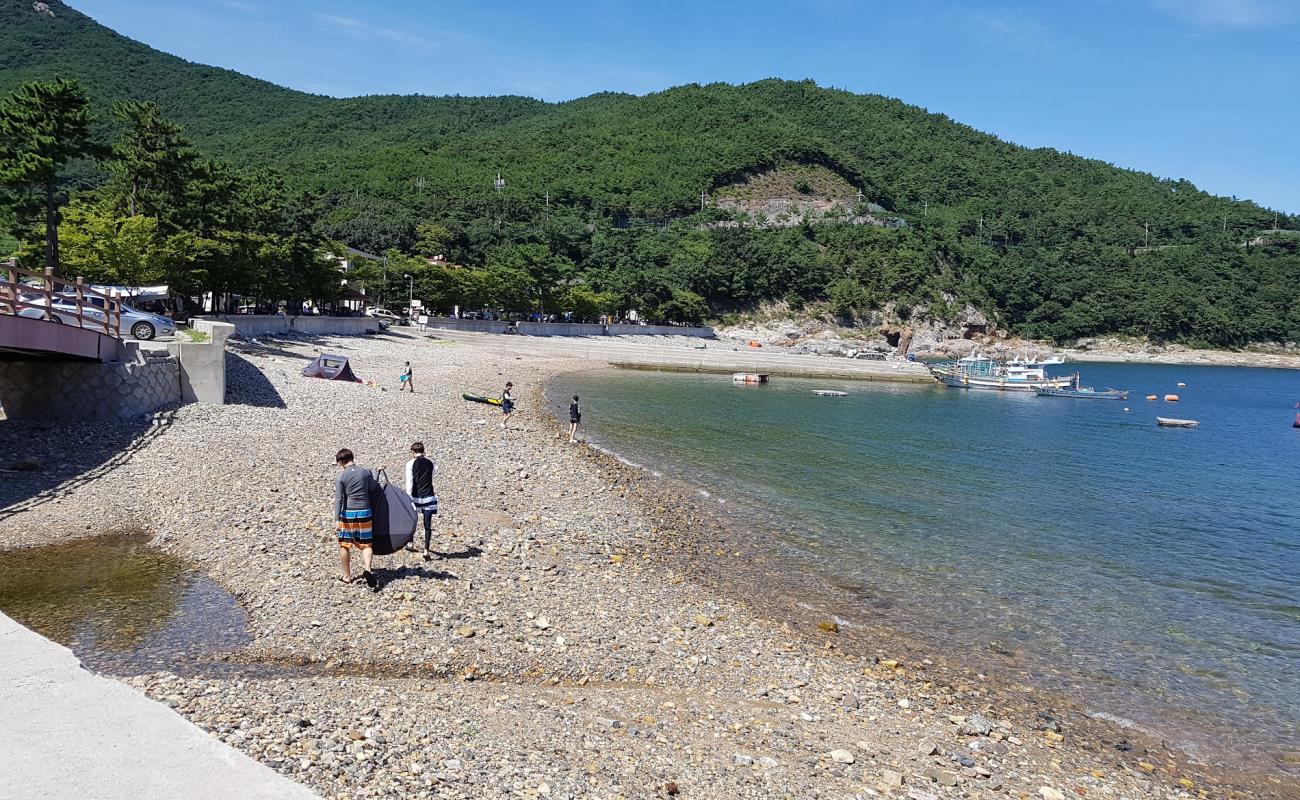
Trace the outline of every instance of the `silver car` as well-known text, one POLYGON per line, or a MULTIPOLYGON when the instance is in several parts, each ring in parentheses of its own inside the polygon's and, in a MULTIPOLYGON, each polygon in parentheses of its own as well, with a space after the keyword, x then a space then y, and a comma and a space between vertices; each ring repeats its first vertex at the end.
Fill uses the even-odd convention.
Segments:
MULTIPOLYGON (((53 321, 60 324, 80 325, 89 329, 103 330, 105 315, 103 297, 83 297, 82 308, 82 319, 78 319, 75 299, 64 296, 55 298, 51 311, 53 321)), ((123 304, 121 308, 121 332, 140 340, 148 341, 160 336, 171 336, 176 332, 172 320, 159 315, 143 312, 123 304)), ((42 308, 23 308, 18 315, 26 318, 45 319, 45 313, 42 308)), ((49 302, 42 296, 29 296, 22 299, 24 303, 45 307, 49 302)))

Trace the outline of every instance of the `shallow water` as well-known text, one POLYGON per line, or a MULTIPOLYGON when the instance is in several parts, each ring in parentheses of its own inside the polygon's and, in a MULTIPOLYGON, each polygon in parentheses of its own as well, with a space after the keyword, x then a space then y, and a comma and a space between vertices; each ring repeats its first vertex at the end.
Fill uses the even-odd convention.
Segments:
POLYGON ((1096 711, 1138 722, 1210 761, 1270 758, 1300 745, 1300 431, 1290 427, 1300 393, 1300 372, 1256 369, 1082 364, 1084 384, 1134 389, 1128 402, 1060 399, 901 385, 779 379, 765 387, 734 387, 727 376, 601 371, 566 376, 551 387, 552 398, 582 394, 586 429, 596 442, 634 461, 694 483, 732 511, 739 507, 774 536, 773 544, 799 547, 824 568, 889 600, 866 612, 945 650, 1013 652, 1019 665, 1044 683, 1083 698, 1096 711), (1158 428, 1156 415, 1200 419, 1197 430, 1158 428), (1143 400, 1148 393, 1180 393, 1178 404, 1143 400), (815 397, 812 388, 847 390, 848 397, 815 397))
POLYGON ((247 616, 234 598, 183 561, 149 547, 147 533, 101 537, 38 548, 0 552, 0 610, 39 633, 70 648, 89 669, 110 674, 133 675, 162 670, 183 674, 218 669, 224 657, 248 643, 247 616))

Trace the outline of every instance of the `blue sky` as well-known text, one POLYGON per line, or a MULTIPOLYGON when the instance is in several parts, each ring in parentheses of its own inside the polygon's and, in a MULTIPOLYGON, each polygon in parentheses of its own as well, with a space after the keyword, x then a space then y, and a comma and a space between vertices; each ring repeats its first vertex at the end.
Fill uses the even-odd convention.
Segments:
POLYGON ((1185 177, 1213 193, 1247 198, 1290 213, 1300 213, 1300 0, 1049 0, 991 3, 944 0, 840 0, 708 2, 413 0, 362 3, 354 0, 71 0, 72 5, 121 33, 190 60, 222 66, 293 88, 337 96, 384 93, 520 94, 558 101, 606 90, 645 93, 685 83, 744 82, 769 77, 812 78, 822 85, 894 96, 1026 146, 1048 146, 1168 177, 1185 177))

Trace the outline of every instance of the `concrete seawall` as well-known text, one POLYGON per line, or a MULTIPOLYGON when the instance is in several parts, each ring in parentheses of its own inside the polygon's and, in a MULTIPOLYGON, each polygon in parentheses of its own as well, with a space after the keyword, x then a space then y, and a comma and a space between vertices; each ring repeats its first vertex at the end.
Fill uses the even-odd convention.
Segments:
POLYGON ((24 361, 8 363, 0 373, 0 405, 9 419, 66 419, 87 420, 131 417, 182 402, 181 367, 178 359, 164 352, 142 350, 134 343, 126 343, 124 361, 106 363, 79 361, 24 361))
POLYGON ((233 796, 249 800, 320 800, 316 794, 209 735, 167 707, 117 681, 89 673, 68 649, 40 636, 0 612, 0 729, 6 741, 4 778, 0 783, 0 798, 94 798, 98 800, 161 800, 168 797, 189 800, 224 800, 233 796))
POLYGON ((265 335, 294 333, 308 335, 360 335, 379 331, 379 321, 370 317, 292 316, 281 315, 209 315, 195 319, 201 321, 220 321, 233 325, 238 336, 242 338, 252 338, 265 335))
MULTIPOLYGON (((519 334, 531 336, 583 337, 588 336, 686 336, 710 339, 716 338, 712 328, 644 325, 609 325, 574 323, 546 323, 518 322, 517 327, 519 334)), ((425 327, 459 331, 499 334, 503 334, 510 323, 498 321, 433 317, 425 327)))

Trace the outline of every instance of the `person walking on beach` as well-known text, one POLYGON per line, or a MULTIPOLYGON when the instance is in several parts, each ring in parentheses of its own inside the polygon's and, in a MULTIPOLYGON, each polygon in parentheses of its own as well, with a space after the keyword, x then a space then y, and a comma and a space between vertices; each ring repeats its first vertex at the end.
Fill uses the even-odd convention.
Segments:
POLYGON ((354 582, 351 571, 351 550, 356 549, 361 553, 363 568, 362 578, 372 591, 378 591, 378 583, 372 572, 373 511, 371 507, 371 493, 379 490, 378 484, 371 472, 355 463, 353 451, 343 447, 336 455, 336 463, 341 469, 335 483, 335 512, 337 523, 337 536, 340 548, 341 573, 339 580, 347 584, 354 582))
POLYGON ((400 378, 401 385, 398 392, 408 389, 414 394, 413 381, 413 371, 409 361, 405 361, 404 370, 400 378))
POLYGON ((571 403, 569 407, 570 427, 570 444, 575 444, 577 432, 581 419, 581 413, 578 395, 574 395, 571 403))
POLYGON ((432 519, 438 512, 438 501, 433 484, 433 477, 436 472, 436 466, 433 461, 426 457, 424 445, 420 442, 415 442, 410 445, 411 458, 405 469, 407 494, 412 498, 413 506, 422 515, 424 528, 424 539, 423 560, 427 561, 431 560, 431 541, 432 519))
POLYGON ((514 409, 513 382, 507 382, 503 391, 501 398, 501 405, 503 413, 502 421, 500 427, 506 430, 511 415, 514 409))

